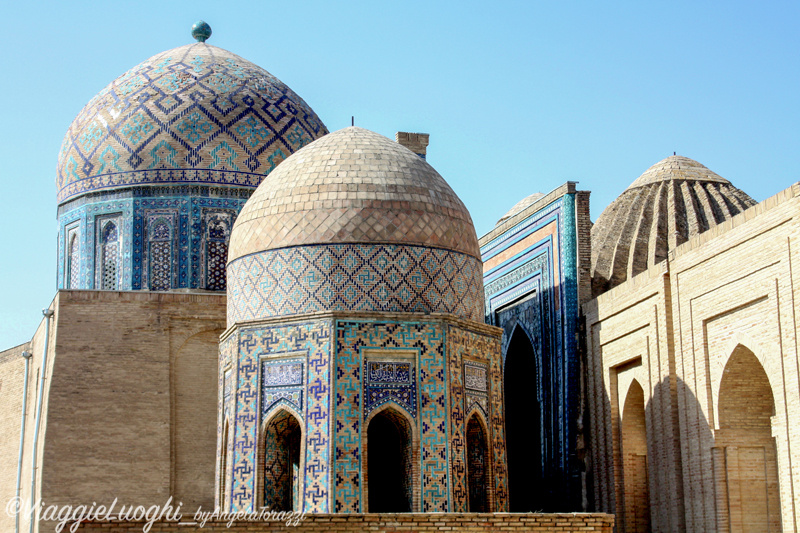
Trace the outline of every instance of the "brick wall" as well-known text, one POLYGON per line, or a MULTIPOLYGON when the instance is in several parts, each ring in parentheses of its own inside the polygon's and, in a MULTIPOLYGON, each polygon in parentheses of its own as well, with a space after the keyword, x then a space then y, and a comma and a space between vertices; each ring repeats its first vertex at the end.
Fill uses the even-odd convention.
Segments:
MULTIPOLYGON (((187 532, 217 533, 243 531, 247 532, 292 531, 299 533, 325 533, 330 532, 345 533, 365 531, 431 533, 445 531, 455 531, 471 533, 528 532, 595 532, 612 533, 614 520, 613 515, 576 513, 566 514, 513 514, 507 513, 485 514, 430 514, 408 513, 395 514, 307 515, 301 524, 295 527, 286 527, 282 522, 237 522, 228 527, 226 522, 207 522, 203 528, 188 526, 176 527, 176 522, 164 522, 154 523, 151 532, 156 533, 180 531, 187 532)), ((78 531, 101 531, 105 533, 115 533, 142 532, 144 523, 131 522, 116 524, 99 522, 82 524, 78 531)))
MULTIPOLYGON (((49 308, 55 311, 50 328, 41 421, 37 446, 36 499, 49 505, 86 504, 105 494, 136 504, 165 500, 170 495, 192 505, 213 506, 214 481, 218 337, 225 325, 225 295, 135 292, 60 291, 49 308)), ((28 386, 28 404, 22 470, 22 498, 29 500, 37 395, 45 338, 43 320, 29 344, 0 353, 0 383, 3 435, 0 442, 4 460, 0 461, 0 488, 6 502, 14 495, 19 438, 23 361, 19 354, 24 347, 32 353, 28 386)), ((0 531, 13 530, 14 518, 1 513, 0 531)), ((27 530, 27 520, 21 519, 21 527, 27 530)))
MULTIPOLYGON (((0 501, 7 502, 15 496, 16 482, 20 441, 21 413, 23 400, 22 396, 24 384, 23 380, 25 363, 21 353, 25 350, 30 350, 28 343, 0 352, 0 394, 3 400, 3 409, 0 409, 0 473, 0 501)), ((12 531, 14 526, 14 519, 0 512, 0 531, 12 531)), ((24 479, 26 487, 30 485, 29 469, 28 474, 24 479)), ((29 403, 26 410, 30 415, 32 411, 29 403)), ((31 386, 29 386, 28 393, 29 402, 31 397, 31 386)), ((29 427, 34 424, 26 422, 29 427)))
POLYGON ((626 480, 624 446, 620 439, 625 397, 634 378, 643 387, 650 510, 653 530, 719 531, 798 530, 797 488, 800 484, 800 385, 797 318, 800 314, 800 282, 797 278, 800 244, 800 185, 796 185, 675 248, 666 260, 585 304, 587 338, 587 385, 592 424, 591 442, 596 508, 617 513, 620 531, 636 530, 635 519, 623 511, 631 480, 626 480), (726 384, 725 376, 742 375, 726 384), (743 351, 753 355, 736 360, 743 351))

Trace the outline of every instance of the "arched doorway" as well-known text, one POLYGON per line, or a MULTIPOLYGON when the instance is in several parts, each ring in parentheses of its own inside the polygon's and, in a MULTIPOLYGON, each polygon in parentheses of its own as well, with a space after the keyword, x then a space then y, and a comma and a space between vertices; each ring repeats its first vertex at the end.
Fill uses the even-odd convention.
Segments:
POLYGON ((647 442, 644 392, 638 381, 633 380, 629 388, 624 405, 621 423, 623 468, 624 498, 624 518, 621 530, 625 532, 645 533, 650 531, 650 512, 647 449, 647 442))
POLYGON ((776 448, 771 429, 771 418, 774 414, 774 396, 768 377, 755 354, 740 344, 734 350, 724 369, 720 383, 718 407, 719 427, 715 436, 715 446, 721 453, 715 454, 715 468, 721 469, 724 475, 717 475, 717 500, 720 504, 719 531, 768 532, 781 531, 780 502, 776 448))
POLYGON ((490 512, 488 489, 490 480, 489 469, 489 455, 486 432, 477 414, 473 414, 470 418, 466 429, 468 490, 469 500, 469 512, 490 512))
POLYGON ((411 512, 413 495, 412 468, 413 443, 411 426, 405 417, 390 407, 372 417, 367 430, 367 470, 368 492, 368 513, 411 512))
POLYGON ((544 490, 542 479, 542 470, 541 408, 538 398, 539 383, 534 349, 527 335, 520 327, 516 327, 509 342, 505 358, 504 375, 506 443, 507 450, 510 512, 524 512, 545 510, 546 505, 543 500, 544 490))
POLYGON ((264 440, 264 506, 276 511, 300 511, 302 507, 300 494, 301 476, 300 464, 301 460, 302 432, 299 422, 292 414, 285 410, 281 410, 267 425, 264 440))

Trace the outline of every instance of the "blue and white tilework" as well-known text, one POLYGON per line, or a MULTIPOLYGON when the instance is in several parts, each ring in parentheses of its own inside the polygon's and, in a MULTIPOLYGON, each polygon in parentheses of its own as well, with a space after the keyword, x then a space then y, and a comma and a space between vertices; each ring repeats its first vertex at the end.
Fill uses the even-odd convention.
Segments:
POLYGON ((467 319, 480 320, 482 315, 481 265, 479 260, 466 254, 421 246, 370 244, 337 244, 285 248, 249 255, 232 261, 228 266, 228 324, 259 318, 323 311, 343 311, 434 312, 451 313, 467 319))
POLYGON ((509 342, 516 328, 520 328, 531 341, 535 357, 536 376, 531 376, 531 392, 541 399, 543 448, 544 471, 552 473, 554 498, 574 502, 579 496, 579 463, 575 455, 580 395, 579 389, 580 367, 577 342, 578 306, 577 275, 577 238, 575 220, 575 193, 566 193, 482 246, 486 300, 486 322, 503 328, 503 361, 505 361, 509 342))
POLYGON ((67 132, 60 151, 57 174, 58 203, 88 192, 134 185, 188 183, 198 185, 228 185, 255 188, 278 163, 300 148, 328 132, 321 120, 299 96, 267 71, 227 51, 202 43, 195 43, 158 54, 122 75, 97 94, 76 117, 67 132))

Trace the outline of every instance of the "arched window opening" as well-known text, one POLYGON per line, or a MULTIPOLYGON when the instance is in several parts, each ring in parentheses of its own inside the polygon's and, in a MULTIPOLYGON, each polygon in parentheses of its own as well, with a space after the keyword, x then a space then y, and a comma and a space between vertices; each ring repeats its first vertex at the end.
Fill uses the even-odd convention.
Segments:
POLYGON ((302 441, 302 433, 300 425, 297 419, 287 411, 283 410, 269 423, 266 429, 264 444, 264 505, 274 511, 300 511, 302 506, 300 494, 301 476, 300 465, 302 441))
POLYGON ((781 531, 780 500, 776 446, 771 429, 771 418, 774 414, 774 396, 768 377, 755 354, 740 344, 734 351, 724 369, 720 383, 718 408, 719 426, 715 436, 714 464, 718 506, 720 510, 719 530, 758 532, 781 531))
POLYGON ((206 288, 210 290, 226 290, 226 266, 228 251, 229 223, 227 217, 217 216, 210 216, 207 223, 206 254, 206 288))
POLYGON ((225 420, 220 445, 220 460, 218 486, 218 506, 220 510, 226 510, 227 478, 228 435, 229 429, 228 421, 225 420))
POLYGON ((477 414, 473 414, 467 425, 466 437, 467 447, 467 464, 469 507, 469 512, 490 512, 488 493, 488 487, 490 482, 489 469, 489 459, 487 435, 477 414))
POLYGON ((374 416, 369 424, 367 436, 368 513, 411 512, 413 499, 412 462, 412 429, 406 418, 391 408, 383 411, 374 416))
POLYGON ((624 492, 623 531, 630 532, 642 533, 650 531, 650 508, 648 474, 647 444, 644 391, 635 379, 631 384, 624 404, 621 424, 622 442, 624 492))
POLYGON ((69 235, 68 241, 67 278, 66 288, 73 289, 80 287, 80 268, 79 247, 79 243, 77 231, 72 231, 69 235))
POLYGON ((171 289, 172 267, 172 233, 170 225, 167 220, 161 218, 156 220, 151 223, 149 239, 149 258, 150 280, 150 290, 157 291, 163 291, 171 289))
POLYGON ((539 384, 534 350, 529 339, 523 330, 517 326, 512 335, 507 350, 504 369, 505 413, 510 512, 529 512, 546 510, 545 493, 542 480, 542 469, 541 409, 538 397, 539 384))
POLYGON ((103 290, 118 290, 119 252, 119 232, 116 222, 110 221, 103 226, 101 233, 101 259, 102 271, 101 286, 103 290))

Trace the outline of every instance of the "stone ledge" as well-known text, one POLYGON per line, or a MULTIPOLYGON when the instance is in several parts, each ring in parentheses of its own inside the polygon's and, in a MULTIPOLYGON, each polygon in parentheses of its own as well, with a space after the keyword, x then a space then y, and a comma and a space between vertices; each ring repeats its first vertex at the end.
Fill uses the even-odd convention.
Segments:
MULTIPOLYGON (((517 513, 399 513, 395 514, 321 514, 307 515, 298 526, 286 526, 284 522, 274 521, 251 521, 241 520, 232 522, 229 527, 227 521, 207 521, 204 526, 162 521, 154 522, 150 531, 154 533, 175 532, 219 533, 226 532, 246 532, 295 531, 299 533, 312 533, 333 531, 346 533, 363 531, 388 532, 407 531, 417 533, 432 533, 440 531, 464 531, 476 533, 493 533, 499 531, 519 532, 576 531, 612 533, 614 525, 614 515, 599 513, 563 513, 551 514, 517 513)), ((81 523, 76 531, 100 531, 108 533, 142 532, 146 522, 121 522, 93 521, 81 523)), ((191 522, 193 517, 185 516, 182 522, 191 522)))

